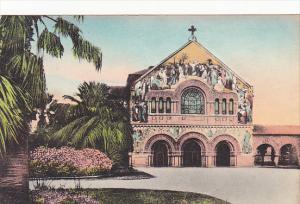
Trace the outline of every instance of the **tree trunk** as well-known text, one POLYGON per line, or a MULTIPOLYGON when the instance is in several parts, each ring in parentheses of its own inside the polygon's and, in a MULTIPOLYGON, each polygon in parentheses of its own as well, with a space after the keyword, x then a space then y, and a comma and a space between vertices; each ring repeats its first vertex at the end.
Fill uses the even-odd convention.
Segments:
POLYGON ((25 141, 20 141, 19 144, 12 144, 8 145, 6 155, 0 159, 0 203, 7 204, 25 204, 29 203, 29 193, 28 170, 28 143, 27 138, 23 140, 25 141))

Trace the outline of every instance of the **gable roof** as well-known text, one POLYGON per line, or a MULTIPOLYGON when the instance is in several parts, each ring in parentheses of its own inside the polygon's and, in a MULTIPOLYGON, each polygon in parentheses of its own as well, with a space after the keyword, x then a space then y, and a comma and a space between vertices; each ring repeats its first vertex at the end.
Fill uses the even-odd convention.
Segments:
POLYGON ((208 59, 211 59, 213 64, 215 64, 219 65, 225 69, 225 70, 229 71, 234 74, 237 79, 238 79, 249 88, 253 87, 243 79, 225 64, 208 50, 201 44, 199 42, 190 40, 185 44, 177 50, 164 59, 158 64, 146 72, 136 80, 135 81, 141 80, 142 79, 158 67, 164 64, 172 63, 175 61, 179 61, 182 56, 179 54, 183 55, 184 53, 191 59, 187 61, 197 61, 201 63, 206 63, 208 59))
POLYGON ((147 69, 145 69, 132 73, 129 74, 131 75, 142 75, 146 73, 149 69, 148 67, 147 69))

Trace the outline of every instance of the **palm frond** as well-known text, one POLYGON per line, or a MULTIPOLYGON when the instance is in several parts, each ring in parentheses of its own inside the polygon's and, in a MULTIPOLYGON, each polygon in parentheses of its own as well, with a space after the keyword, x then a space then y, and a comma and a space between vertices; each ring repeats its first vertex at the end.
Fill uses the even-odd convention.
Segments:
POLYGON ((46 80, 44 71, 43 66, 43 59, 29 52, 26 52, 22 55, 15 55, 11 60, 8 65, 10 69, 11 74, 11 78, 15 78, 20 84, 23 88, 25 90, 31 95, 32 99, 33 106, 38 107, 42 104, 46 102, 47 98, 46 91, 46 80))
POLYGON ((102 131, 102 124, 100 121, 99 123, 95 125, 93 129, 92 129, 88 132, 84 141, 83 142, 83 146, 88 147, 88 146, 92 147, 96 147, 100 148, 105 146, 103 144, 106 142, 102 140, 105 138, 103 138, 101 133, 102 131))
POLYGON ((78 118, 73 121, 69 123, 65 126, 59 130, 54 133, 52 137, 52 140, 59 144, 65 144, 69 143, 72 138, 77 131, 79 130, 82 125, 82 124, 86 123, 89 119, 89 117, 87 116, 83 116, 85 117, 78 118))
MULTIPOLYGON (((93 45, 88 41, 82 38, 80 29, 75 25, 74 24, 59 17, 59 18, 56 19, 55 28, 55 32, 59 34, 61 34, 65 37, 70 37, 73 43, 73 53, 75 57, 86 60, 86 61, 94 63, 95 67, 97 71, 101 70, 102 64, 102 54, 101 50, 97 47, 93 45)), ((84 18, 82 17, 77 17, 78 20, 84 18)))
POLYGON ((9 80, 4 77, 0 75, 0 117, 1 121, 0 126, 0 156, 6 151, 6 143, 11 140, 17 141, 19 131, 23 128, 25 123, 23 111, 29 111, 30 109, 26 102, 26 97, 17 86, 13 85, 9 80))
POLYGON ((74 97, 69 95, 64 95, 63 98, 66 99, 67 99, 78 104, 81 102, 82 101, 80 101, 74 97))
POLYGON ((74 56, 80 59, 83 59, 89 62, 93 62, 94 65, 97 71, 101 70, 102 64, 102 54, 101 50, 97 47, 93 45, 88 41, 85 40, 81 37, 80 37, 75 41, 73 41, 73 52, 74 56))
POLYGON ((59 58, 63 55, 64 49, 63 45, 62 45, 59 37, 53 33, 47 30, 49 29, 45 28, 41 34, 38 40, 38 49, 42 49, 52 56, 55 57, 59 57, 59 58))
MULTIPOLYGON (((96 116, 91 118, 85 123, 83 124, 82 125, 76 132, 73 136, 71 141, 74 146, 79 147, 86 147, 90 145, 84 141, 86 140, 88 132, 92 130, 96 124, 100 122, 99 119, 100 118, 96 116)), ((100 134, 99 136, 101 136, 100 134)))
POLYGON ((28 35, 29 31, 27 25, 31 22, 27 21, 25 16, 1 16, 0 22, 0 26, 2 31, 4 44, 3 50, 8 50, 12 52, 19 52, 25 48, 27 43, 26 38, 28 35))
POLYGON ((58 17, 60 18, 57 18, 57 21, 54 26, 55 28, 55 33, 61 34, 65 37, 69 37, 73 40, 71 41, 76 41, 79 37, 81 32, 79 28, 75 25, 74 24, 67 21, 62 18, 58 17))

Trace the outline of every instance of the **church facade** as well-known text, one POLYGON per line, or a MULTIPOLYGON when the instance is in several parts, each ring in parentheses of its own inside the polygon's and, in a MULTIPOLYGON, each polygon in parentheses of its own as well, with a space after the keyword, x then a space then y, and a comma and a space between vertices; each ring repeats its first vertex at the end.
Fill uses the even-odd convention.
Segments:
POLYGON ((300 128, 296 126, 290 127, 274 126, 270 127, 253 125, 253 102, 254 98, 253 87, 198 42, 192 30, 192 35, 186 44, 170 55, 157 65, 129 75, 127 81, 127 89, 130 93, 128 104, 133 130, 133 150, 130 154, 130 165, 135 166, 175 167, 194 166, 192 167, 241 166, 268 165, 299 165, 300 133, 300 128))

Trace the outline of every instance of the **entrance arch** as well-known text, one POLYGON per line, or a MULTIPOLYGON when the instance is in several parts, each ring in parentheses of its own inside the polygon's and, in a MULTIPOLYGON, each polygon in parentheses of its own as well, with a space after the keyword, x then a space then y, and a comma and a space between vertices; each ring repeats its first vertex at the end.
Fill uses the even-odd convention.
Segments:
POLYGON ((230 166, 230 154, 231 150, 230 145, 227 141, 223 140, 224 141, 220 141, 216 146, 216 150, 215 148, 216 154, 216 166, 222 167, 226 167, 230 166))
POLYGON ((206 167, 207 165, 207 158, 206 152, 210 150, 210 146, 207 139, 203 134, 195 132, 189 132, 180 136, 180 137, 177 142, 178 146, 178 150, 180 150, 181 154, 180 165, 185 166, 197 166, 206 167))
POLYGON ((212 142, 212 147, 214 147, 214 154, 215 152, 214 162, 215 166, 236 166, 238 165, 237 160, 237 158, 241 151, 240 152, 240 147, 239 143, 233 136, 229 135, 220 135, 216 137, 215 137, 212 142))
POLYGON ((167 143, 165 141, 161 140, 157 141, 153 144, 151 149, 153 156, 153 163, 152 163, 154 167, 165 167, 169 165, 169 161, 168 156, 169 152, 167 143))
POLYGON ((275 161, 274 163, 275 157, 275 150, 273 146, 269 144, 261 144, 261 145, 257 147, 257 153, 255 157, 255 162, 254 160, 255 165, 268 166, 275 166, 275 161))
POLYGON ((296 147, 291 144, 285 144, 287 145, 283 145, 280 149, 279 165, 287 166, 292 165, 298 165, 298 159, 296 147))
POLYGON ((183 160, 183 166, 190 167, 199 167, 202 165, 201 158, 201 148, 197 141, 194 139, 190 139, 186 141, 185 141, 183 145, 182 144, 183 160))

